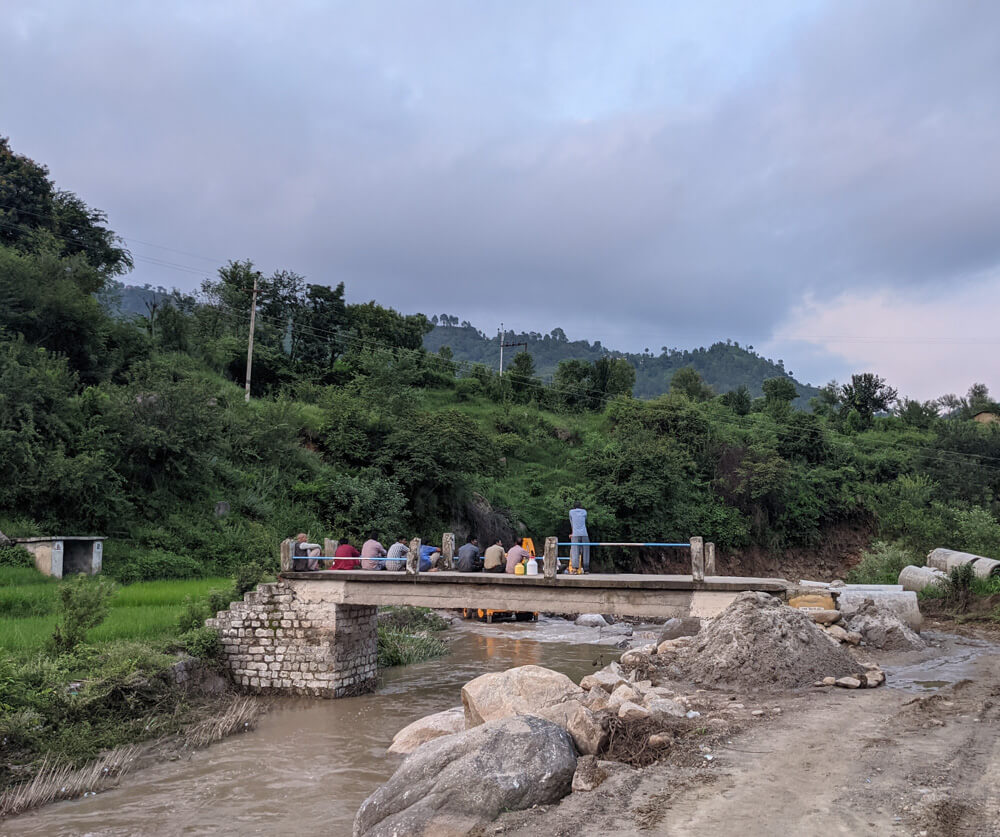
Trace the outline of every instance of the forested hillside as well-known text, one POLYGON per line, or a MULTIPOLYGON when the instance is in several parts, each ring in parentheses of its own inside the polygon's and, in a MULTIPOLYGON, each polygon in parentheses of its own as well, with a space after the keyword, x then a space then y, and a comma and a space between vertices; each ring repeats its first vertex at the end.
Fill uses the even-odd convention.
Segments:
MULTIPOLYGON (((795 384, 798 394, 793 404, 799 409, 808 409, 809 400, 819 394, 818 388, 795 381, 781 360, 774 362, 755 353, 752 346, 744 347, 732 342, 717 342, 710 347, 691 350, 661 347, 657 355, 648 350, 642 353, 624 353, 602 346, 601 341, 569 340, 562 329, 557 328, 548 334, 507 332, 503 338, 505 343, 523 343, 527 346, 506 350, 506 361, 511 360, 515 352, 526 351, 531 354, 537 374, 545 380, 554 379, 560 362, 575 360, 591 362, 605 356, 625 359, 637 372, 633 394, 638 398, 649 399, 668 392, 673 375, 682 368, 692 367, 716 394, 724 394, 745 385, 754 398, 763 395, 763 381, 776 377, 788 377, 795 384)), ((432 317, 433 330, 423 339, 428 351, 437 352, 446 346, 456 361, 484 364, 494 369, 499 368, 500 336, 489 337, 467 322, 459 324, 458 317, 445 314, 432 317)))
MULTIPOLYGON (((821 546, 835 527, 902 541, 919 550, 943 544, 1000 557, 1000 428, 968 420, 978 408, 997 409, 983 386, 941 404, 902 400, 874 373, 820 391, 809 414, 790 408, 799 390, 780 372, 762 382, 760 394, 721 383, 710 389, 697 370, 702 363, 732 370, 732 359, 755 356, 727 345, 680 356, 669 393, 647 401, 631 397, 644 378, 629 358, 606 356, 560 361, 549 384, 536 374, 542 354, 516 354, 502 377, 483 364, 466 367, 423 348, 431 323, 422 314, 403 315, 376 303, 346 304, 343 285, 330 289, 287 270, 261 277, 251 400, 243 401, 249 298, 256 268, 246 260, 229 262, 193 296, 170 294, 144 316, 116 317, 103 302, 111 283, 129 271, 131 258, 99 213, 55 186, 45 169, 1 144, 0 152, 0 529, 11 536, 60 531, 108 534, 107 571, 120 579, 196 576, 276 559, 279 540, 299 531, 322 536, 417 535, 434 542, 443 530, 492 536, 567 534, 566 509, 576 499, 588 506, 593 537, 612 540, 683 539, 699 533, 730 550, 821 546)), ((621 551, 594 558, 629 568, 637 556, 621 551)), ((660 377, 676 359, 668 353, 660 377)))

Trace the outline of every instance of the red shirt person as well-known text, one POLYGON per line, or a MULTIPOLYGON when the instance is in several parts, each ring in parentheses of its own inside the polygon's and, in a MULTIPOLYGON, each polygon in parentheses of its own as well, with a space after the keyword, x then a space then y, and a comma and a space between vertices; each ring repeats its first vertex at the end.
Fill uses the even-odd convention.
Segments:
POLYGON ((360 561, 356 559, 361 555, 359 551, 349 543, 348 539, 342 537, 335 552, 335 559, 331 565, 331 569, 336 570, 355 570, 360 568, 360 561))

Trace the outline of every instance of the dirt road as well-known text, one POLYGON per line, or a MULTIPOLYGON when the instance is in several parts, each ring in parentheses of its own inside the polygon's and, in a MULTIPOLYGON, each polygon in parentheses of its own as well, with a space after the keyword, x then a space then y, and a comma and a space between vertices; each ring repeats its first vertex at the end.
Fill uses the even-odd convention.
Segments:
POLYGON ((871 690, 821 689, 754 701, 766 714, 749 718, 741 731, 685 758, 670 759, 638 772, 624 767, 593 792, 573 794, 549 809, 503 815, 487 832, 517 835, 707 835, 753 837, 813 835, 906 835, 1000 837, 1000 646, 973 649, 978 656, 962 663, 960 680, 931 691, 940 672, 934 665, 961 651, 967 641, 952 637, 921 657, 882 654, 875 657, 891 672, 897 666, 899 684, 909 679, 910 691, 890 687, 871 690), (911 675, 927 663, 929 675, 921 694, 911 675))

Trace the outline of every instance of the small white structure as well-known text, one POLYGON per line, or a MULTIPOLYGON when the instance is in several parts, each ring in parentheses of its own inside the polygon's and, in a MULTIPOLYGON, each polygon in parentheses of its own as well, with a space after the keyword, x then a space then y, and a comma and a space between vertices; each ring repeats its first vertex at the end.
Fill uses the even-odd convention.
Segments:
POLYGON ((61 579, 64 575, 82 573, 94 576, 102 570, 104 536, 47 536, 45 537, 19 538, 14 541, 32 553, 37 569, 45 575, 61 579))

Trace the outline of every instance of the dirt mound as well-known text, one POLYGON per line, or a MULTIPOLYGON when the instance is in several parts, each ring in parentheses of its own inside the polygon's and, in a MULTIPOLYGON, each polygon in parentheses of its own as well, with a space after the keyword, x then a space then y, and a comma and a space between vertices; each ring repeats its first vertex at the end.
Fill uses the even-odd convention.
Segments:
POLYGON ((688 642, 680 645, 673 652, 652 657, 653 678, 688 680, 705 687, 750 691, 806 687, 827 676, 839 677, 860 675, 866 670, 843 648, 833 643, 805 613, 789 607, 766 593, 746 592, 740 594, 723 613, 688 642))

